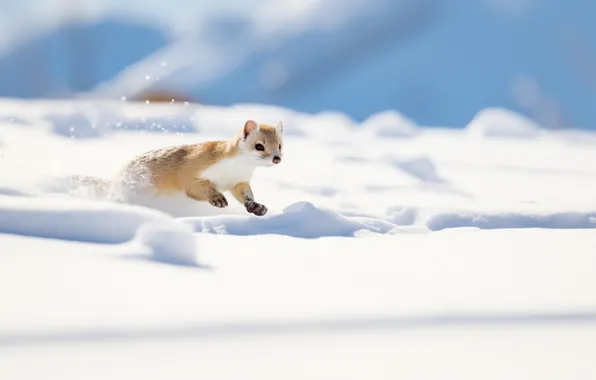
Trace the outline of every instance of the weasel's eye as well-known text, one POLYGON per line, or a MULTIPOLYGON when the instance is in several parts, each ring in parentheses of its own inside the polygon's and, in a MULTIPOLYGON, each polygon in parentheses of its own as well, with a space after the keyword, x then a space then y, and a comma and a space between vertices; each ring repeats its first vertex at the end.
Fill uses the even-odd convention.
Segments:
POLYGON ((279 150, 281 150, 281 144, 279 144, 279 150))
POLYGON ((264 151, 265 148, 264 147, 262 144, 256 144, 255 147, 256 150, 259 151, 264 151))

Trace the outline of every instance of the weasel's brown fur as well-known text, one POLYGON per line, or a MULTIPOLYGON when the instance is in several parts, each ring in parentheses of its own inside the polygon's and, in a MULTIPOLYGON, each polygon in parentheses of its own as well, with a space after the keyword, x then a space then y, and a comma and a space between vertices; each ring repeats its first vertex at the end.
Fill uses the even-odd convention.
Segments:
POLYGON ((254 201, 254 196, 249 183, 254 169, 259 166, 267 166, 280 163, 282 155, 283 126, 281 122, 275 127, 248 120, 236 138, 229 141, 211 141, 200 143, 162 148, 150 151, 135 158, 125 167, 125 175, 132 176, 141 171, 147 172, 149 181, 158 194, 184 192, 188 197, 198 201, 206 201, 217 207, 225 207, 229 204, 222 192, 230 191, 234 197, 246 207, 247 211, 257 215, 263 215, 268 211, 265 206, 254 201))

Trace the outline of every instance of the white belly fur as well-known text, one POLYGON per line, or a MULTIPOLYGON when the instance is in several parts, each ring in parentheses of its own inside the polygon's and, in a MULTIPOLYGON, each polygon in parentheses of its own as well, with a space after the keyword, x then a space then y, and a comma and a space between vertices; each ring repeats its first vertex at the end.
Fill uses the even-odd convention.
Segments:
POLYGON ((200 174, 200 178, 207 179, 214 183, 217 188, 223 191, 231 189, 240 182, 248 182, 252 177, 256 165, 256 161, 249 157, 238 156, 234 158, 226 158, 208 168, 200 174))

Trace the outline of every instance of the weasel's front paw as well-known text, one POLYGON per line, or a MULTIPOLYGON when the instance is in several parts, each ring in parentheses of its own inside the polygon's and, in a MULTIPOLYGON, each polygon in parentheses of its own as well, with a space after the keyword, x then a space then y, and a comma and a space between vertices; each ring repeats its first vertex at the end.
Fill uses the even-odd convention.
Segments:
POLYGON ((219 208, 223 208, 228 206, 228 202, 224 195, 222 194, 218 194, 214 196, 213 196, 209 202, 212 205, 219 208))
POLYGON ((248 201, 244 203, 246 204, 245 205, 247 212, 251 213, 257 216, 262 216, 266 214, 267 212, 267 207, 262 204, 260 204, 254 201, 248 201))

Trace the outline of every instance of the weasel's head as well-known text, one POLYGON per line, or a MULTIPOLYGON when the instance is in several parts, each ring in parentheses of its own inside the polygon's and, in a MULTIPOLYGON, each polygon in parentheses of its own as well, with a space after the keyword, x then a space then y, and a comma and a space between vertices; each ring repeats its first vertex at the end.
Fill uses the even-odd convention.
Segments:
POLYGON ((249 120, 245 124, 242 130, 239 144, 241 153, 249 156, 256 161, 256 166, 269 166, 276 165, 280 163, 283 155, 282 151, 283 145, 283 123, 280 121, 275 127, 263 124, 257 124, 255 121, 249 120))

